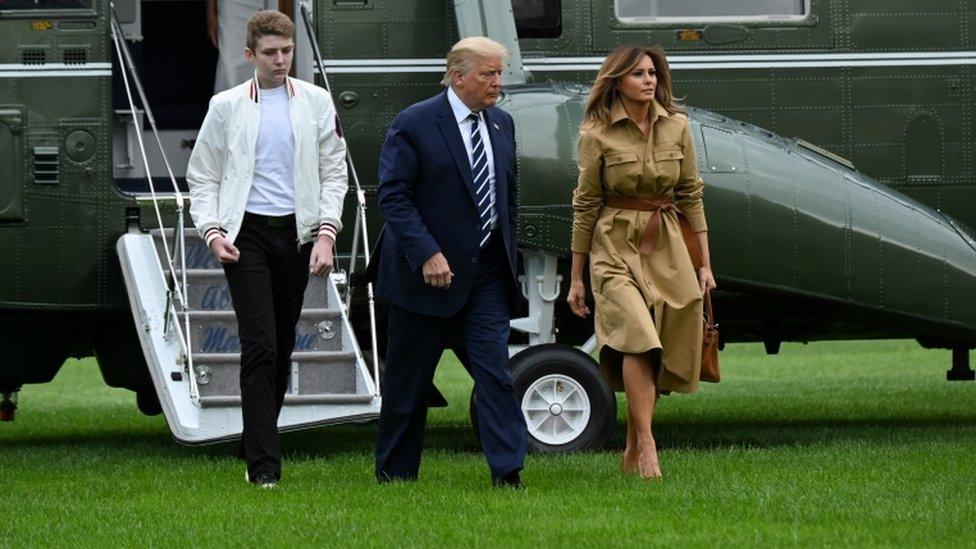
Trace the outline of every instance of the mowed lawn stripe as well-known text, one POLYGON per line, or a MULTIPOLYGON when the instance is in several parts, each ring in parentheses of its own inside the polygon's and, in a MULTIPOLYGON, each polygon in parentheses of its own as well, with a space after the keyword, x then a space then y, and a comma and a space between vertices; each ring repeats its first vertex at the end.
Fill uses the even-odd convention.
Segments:
POLYGON ((494 546, 755 545, 974 545, 972 527, 976 512, 976 384, 945 382, 948 352, 922 350, 913 342, 838 342, 783 346, 780 356, 766 356, 760 345, 729 345, 722 354, 723 383, 704 386, 698 395, 672 395, 661 399, 655 429, 666 479, 648 484, 618 473, 618 451, 623 442, 624 397, 618 394, 618 429, 608 451, 556 456, 531 455, 523 476, 528 488, 523 493, 493 489, 466 414, 471 382, 451 356, 444 357, 437 380, 451 406, 431 411, 422 478, 415 484, 379 486, 372 481, 374 425, 340 426, 284 435, 286 458, 283 482, 274 491, 260 491, 243 483, 243 465, 232 457, 232 444, 187 448, 173 443, 162 417, 146 418, 135 409, 133 393, 105 387, 93 360, 69 361, 52 384, 24 387, 17 422, 0 425, 0 545, 253 545, 494 546))

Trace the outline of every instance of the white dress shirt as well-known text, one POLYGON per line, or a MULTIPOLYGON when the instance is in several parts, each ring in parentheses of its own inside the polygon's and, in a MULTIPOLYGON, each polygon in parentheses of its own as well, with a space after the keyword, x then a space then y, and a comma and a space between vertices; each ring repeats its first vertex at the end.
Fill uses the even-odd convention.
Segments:
MULTIPOLYGON (((451 87, 448 87, 447 93, 448 99, 456 120, 468 157, 470 166, 473 160, 473 148, 471 136, 471 129, 472 121, 467 117, 474 112, 466 106, 451 87)), ((479 131, 485 151, 487 161, 489 177, 489 194, 491 229, 497 228, 497 217, 495 205, 496 201, 495 184, 495 170, 493 158, 493 151, 489 132, 483 112, 478 112, 479 124, 479 131)))

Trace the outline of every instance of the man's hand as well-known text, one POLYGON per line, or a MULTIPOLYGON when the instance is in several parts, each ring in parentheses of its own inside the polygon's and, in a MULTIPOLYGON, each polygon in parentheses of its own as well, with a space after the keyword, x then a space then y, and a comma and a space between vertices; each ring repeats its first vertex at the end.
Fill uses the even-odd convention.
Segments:
POLYGON ((238 262, 240 254, 239 250, 224 236, 218 236, 211 241, 209 247, 212 252, 220 263, 234 263, 238 262))
POLYGON ((309 264, 309 273, 316 276, 322 276, 331 272, 333 268, 333 251, 334 243, 332 239, 326 236, 320 236, 316 241, 312 249, 309 264))
POLYGON ((438 252, 427 260, 422 267, 423 274, 425 283, 437 288, 449 288, 452 282, 453 274, 446 259, 442 253, 438 252))

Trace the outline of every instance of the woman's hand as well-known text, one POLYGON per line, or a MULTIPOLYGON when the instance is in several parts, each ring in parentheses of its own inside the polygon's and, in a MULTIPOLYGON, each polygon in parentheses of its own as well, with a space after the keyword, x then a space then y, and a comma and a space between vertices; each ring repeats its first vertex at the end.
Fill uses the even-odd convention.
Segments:
POLYGON ((707 292, 717 287, 711 268, 707 266, 703 266, 698 271, 698 275, 701 292, 703 295, 707 292))
POLYGON ((573 313, 582 318, 588 317, 590 313, 590 309, 585 305, 585 286, 582 279, 573 278, 571 282, 568 294, 567 301, 573 313))

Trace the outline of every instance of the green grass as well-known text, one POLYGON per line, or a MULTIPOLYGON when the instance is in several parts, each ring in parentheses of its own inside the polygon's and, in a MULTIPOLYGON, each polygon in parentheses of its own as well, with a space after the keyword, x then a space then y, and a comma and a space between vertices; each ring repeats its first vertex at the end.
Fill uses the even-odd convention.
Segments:
POLYGON ((243 465, 232 458, 232 445, 187 448, 173 442, 162 417, 144 417, 135 409, 133 393, 105 388, 92 360, 68 362, 53 383, 22 390, 17 422, 0 424, 0 546, 47 545, 203 545, 612 546, 658 544, 703 545, 976 545, 976 383, 946 383, 947 351, 924 351, 912 342, 849 342, 783 346, 780 356, 766 357, 759 345, 730 345, 722 354, 724 382, 705 386, 698 395, 672 395, 661 400, 655 427, 665 480, 651 484, 620 476, 617 467, 623 432, 623 395, 618 400, 620 421, 610 451, 562 456, 530 456, 523 476, 528 488, 520 493, 490 489, 487 469, 469 426, 466 405, 471 382, 453 360, 444 359, 437 380, 452 406, 431 412, 421 481, 413 484, 377 486, 372 479, 374 425, 332 427, 285 435, 285 478, 275 491, 260 491, 243 483, 243 465))

